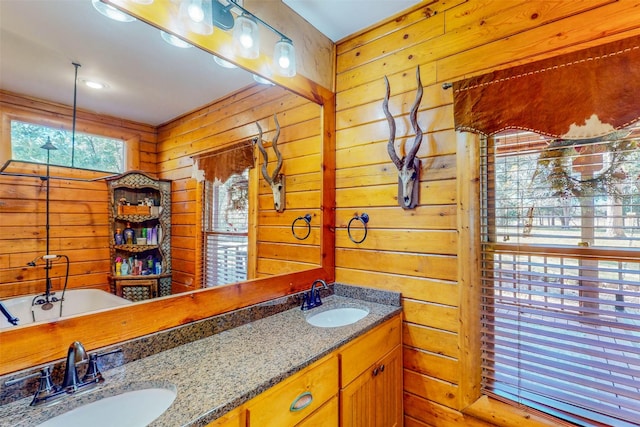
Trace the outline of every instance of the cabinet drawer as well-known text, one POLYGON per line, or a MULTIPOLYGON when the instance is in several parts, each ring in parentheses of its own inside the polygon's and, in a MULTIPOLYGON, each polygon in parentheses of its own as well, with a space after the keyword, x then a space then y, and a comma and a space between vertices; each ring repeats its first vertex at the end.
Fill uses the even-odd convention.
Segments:
POLYGON ((303 421, 296 425, 296 427, 338 427, 339 423, 339 406, 338 397, 335 396, 303 421))
POLYGON ((259 396, 255 401, 250 403, 248 410, 249 426, 254 427, 279 427, 294 426, 319 408, 338 393, 338 361, 336 355, 331 355, 275 386, 259 396), (301 407, 293 410, 293 406, 297 401, 301 407))
POLYGON ((246 427, 246 412, 243 407, 239 407, 234 410, 211 422, 205 427, 246 427))
POLYGON ((341 380, 340 387, 343 388, 371 366, 379 359, 401 343, 401 317, 398 315, 382 324, 339 350, 341 362, 341 380))

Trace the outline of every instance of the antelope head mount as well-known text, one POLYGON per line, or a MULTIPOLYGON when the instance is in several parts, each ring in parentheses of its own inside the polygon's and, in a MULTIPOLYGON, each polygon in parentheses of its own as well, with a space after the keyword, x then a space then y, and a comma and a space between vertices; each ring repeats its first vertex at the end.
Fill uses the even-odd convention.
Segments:
POLYGON ((420 78, 420 71, 418 66, 416 72, 417 85, 418 87, 415 101, 409 115, 410 122, 415 132, 415 139, 413 144, 404 157, 400 158, 396 152, 394 144, 395 140, 396 128, 395 120, 389 111, 389 106, 390 86, 387 78, 385 75, 386 93, 383 102, 383 109, 389 124, 390 132, 390 136, 387 146, 387 150, 392 161, 398 170, 398 202, 403 209, 412 209, 417 206, 419 199, 419 186, 420 160, 416 155, 420 147, 422 140, 423 132, 417 122, 417 113, 423 94, 423 90, 420 78))
POLYGON ((277 158, 277 163, 273 172, 270 176, 267 169, 268 161, 268 155, 263 144, 262 138, 263 134, 262 128, 258 122, 256 122, 259 131, 259 135, 256 141, 258 148, 262 154, 263 158, 263 163, 261 170, 263 176, 265 180, 271 187, 274 199, 274 209, 278 212, 283 212, 285 207, 285 176, 279 173, 282 167, 283 161, 282 155, 278 149, 277 143, 280 133, 280 126, 276 116, 274 113, 274 118, 276 126, 276 133, 272 140, 272 146, 277 158))

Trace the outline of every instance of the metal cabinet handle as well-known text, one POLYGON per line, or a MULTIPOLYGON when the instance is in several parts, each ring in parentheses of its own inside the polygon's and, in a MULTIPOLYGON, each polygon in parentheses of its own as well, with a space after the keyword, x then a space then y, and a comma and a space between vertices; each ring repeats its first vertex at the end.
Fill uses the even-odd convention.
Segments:
POLYGON ((290 412, 296 412, 302 410, 307 407, 312 403, 313 397, 311 392, 304 392, 297 396, 293 401, 290 406, 290 412))

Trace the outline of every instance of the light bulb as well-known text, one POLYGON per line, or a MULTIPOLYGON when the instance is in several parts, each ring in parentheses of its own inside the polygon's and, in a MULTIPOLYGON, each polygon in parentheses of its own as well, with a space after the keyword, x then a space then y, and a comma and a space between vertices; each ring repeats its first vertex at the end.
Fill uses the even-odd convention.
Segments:
POLYGON ((247 24, 243 25, 242 35, 240 37, 240 41, 243 47, 247 49, 250 49, 253 45, 253 38, 251 32, 251 27, 247 24))
POLYGON ((288 57, 286 56, 281 56, 278 61, 279 64, 281 68, 289 68, 290 64, 290 61, 288 57))
POLYGON ((204 11, 202 7, 202 5, 200 1, 193 1, 193 2, 189 4, 188 9, 187 7, 189 17, 195 22, 198 23, 202 22, 204 19, 204 11))

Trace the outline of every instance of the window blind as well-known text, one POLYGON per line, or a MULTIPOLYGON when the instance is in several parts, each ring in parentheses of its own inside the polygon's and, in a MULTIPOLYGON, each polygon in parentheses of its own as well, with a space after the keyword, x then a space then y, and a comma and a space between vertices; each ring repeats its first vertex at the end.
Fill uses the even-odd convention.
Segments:
POLYGON ((248 168, 240 174, 231 175, 227 181, 223 183, 216 181, 205 181, 205 193, 203 229, 203 249, 204 253, 203 274, 204 287, 210 287, 247 280, 248 250, 248 168))
POLYGON ((609 425, 625 427, 640 424, 640 181, 640 151, 636 138, 640 133, 637 128, 629 128, 603 138, 573 141, 546 138, 530 132, 505 132, 483 139, 481 148, 482 334, 483 393, 533 408, 575 424, 587 426, 609 425))

